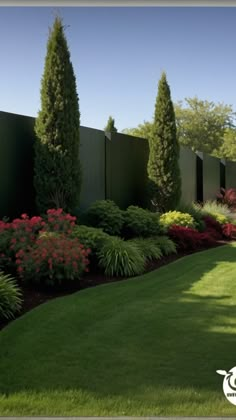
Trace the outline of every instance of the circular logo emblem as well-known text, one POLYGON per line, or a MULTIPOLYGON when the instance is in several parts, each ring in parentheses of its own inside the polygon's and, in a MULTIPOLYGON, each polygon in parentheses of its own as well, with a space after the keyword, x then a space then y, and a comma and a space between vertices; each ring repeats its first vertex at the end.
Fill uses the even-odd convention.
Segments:
POLYGON ((229 370, 229 372, 224 371, 226 370, 217 370, 216 372, 219 374, 224 376, 223 385, 223 391, 228 401, 234 405, 236 405, 236 367, 233 367, 233 368, 229 370))

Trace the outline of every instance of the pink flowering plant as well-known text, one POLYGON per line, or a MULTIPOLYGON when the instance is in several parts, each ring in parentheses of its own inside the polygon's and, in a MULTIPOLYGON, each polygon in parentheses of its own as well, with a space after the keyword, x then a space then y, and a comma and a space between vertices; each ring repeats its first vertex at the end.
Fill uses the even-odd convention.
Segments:
POLYGON ((24 281, 34 283, 46 284, 54 286, 59 285, 70 280, 78 280, 81 276, 83 272, 87 272, 89 263, 88 256, 90 252, 90 249, 85 249, 84 247, 77 238, 72 239, 65 236, 64 234, 59 237, 49 236, 36 239, 35 244, 26 250, 21 249, 16 254, 17 271, 20 278, 24 281))

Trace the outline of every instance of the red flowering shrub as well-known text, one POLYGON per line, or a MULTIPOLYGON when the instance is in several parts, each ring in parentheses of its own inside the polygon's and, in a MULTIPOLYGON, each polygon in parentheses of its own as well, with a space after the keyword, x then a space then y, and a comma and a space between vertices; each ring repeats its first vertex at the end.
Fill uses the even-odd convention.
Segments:
POLYGON ((15 266, 16 254, 19 250, 27 251, 35 242, 40 232, 54 232, 71 233, 73 227, 75 223, 76 217, 74 217, 69 214, 64 214, 62 209, 49 209, 45 217, 35 216, 31 218, 26 214, 22 214, 21 218, 17 218, 10 222, 0 221, 0 267, 7 267, 14 270, 15 266))
POLYGON ((217 201, 223 204, 226 204, 230 209, 235 210, 236 210, 236 190, 235 188, 231 188, 227 189, 221 188, 219 194, 217 194, 217 201))
POLYGON ((47 215, 45 219, 46 224, 43 230, 46 231, 53 231, 71 234, 73 226, 75 225, 76 217, 69 214, 65 214, 63 213, 63 209, 59 208, 60 209, 51 209, 47 210, 47 215))
POLYGON ((195 250, 211 246, 216 243, 216 239, 207 232, 202 233, 194 229, 186 227, 174 225, 168 229, 168 233, 169 237, 176 243, 178 249, 182 251, 189 250, 195 250))
POLYGON ((230 240, 233 239, 235 240, 236 238, 236 226, 234 224, 228 223, 223 225, 223 234, 225 238, 230 240))
POLYGON ((213 218, 214 217, 208 216, 203 216, 203 218, 206 228, 205 232, 212 236, 214 239, 219 240, 223 238, 222 225, 213 218))
POLYGON ((33 246, 29 247, 27 251, 21 249, 16 254, 17 273, 24 281, 54 285, 59 285, 65 281, 78 279, 84 271, 88 271, 87 267, 89 263, 88 256, 90 252, 90 249, 85 249, 78 239, 68 239, 66 236, 62 235, 59 237, 50 236, 41 238, 36 240, 33 246))

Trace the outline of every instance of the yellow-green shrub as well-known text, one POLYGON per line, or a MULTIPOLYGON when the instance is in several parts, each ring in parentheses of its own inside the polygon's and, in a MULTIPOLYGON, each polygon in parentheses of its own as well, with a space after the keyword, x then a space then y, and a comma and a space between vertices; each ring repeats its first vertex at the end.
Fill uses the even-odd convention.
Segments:
POLYGON ((160 222, 163 227, 168 229, 170 226, 175 225, 193 228, 197 227, 193 217, 191 215, 187 213, 183 213, 179 211, 170 211, 165 213, 160 216, 160 222))

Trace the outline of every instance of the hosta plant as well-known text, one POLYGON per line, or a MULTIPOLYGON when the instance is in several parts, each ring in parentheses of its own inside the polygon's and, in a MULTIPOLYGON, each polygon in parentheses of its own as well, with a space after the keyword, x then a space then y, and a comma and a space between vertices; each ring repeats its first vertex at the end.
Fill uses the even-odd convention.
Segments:
POLYGON ((138 275, 143 273, 145 268, 145 258, 136 245, 117 237, 111 237, 102 247, 98 254, 99 265, 104 271, 105 275, 114 276, 124 276, 126 277, 138 275))
POLYGON ((21 310, 22 306, 22 294, 19 287, 18 287, 14 278, 9 275, 7 275, 0 271, 0 319, 7 319, 14 318, 15 314, 21 310))

